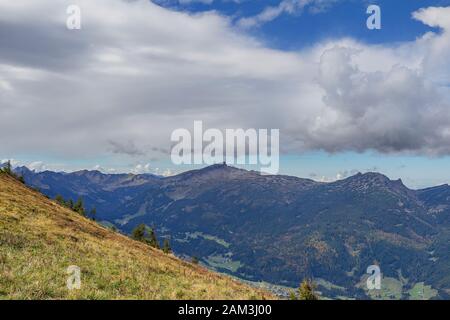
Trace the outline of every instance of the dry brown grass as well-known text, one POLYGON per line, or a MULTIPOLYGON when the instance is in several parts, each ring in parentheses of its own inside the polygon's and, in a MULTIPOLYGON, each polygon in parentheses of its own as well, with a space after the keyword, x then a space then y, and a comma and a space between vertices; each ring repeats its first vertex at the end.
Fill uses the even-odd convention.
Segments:
POLYGON ((0 298, 7 299, 271 299, 276 298, 269 293, 247 286, 228 277, 212 273, 202 267, 191 264, 107 229, 59 205, 4 174, 0 174, 0 298), (68 275, 66 271, 69 265, 75 265, 81 268, 81 290, 68 290, 66 286, 68 275))

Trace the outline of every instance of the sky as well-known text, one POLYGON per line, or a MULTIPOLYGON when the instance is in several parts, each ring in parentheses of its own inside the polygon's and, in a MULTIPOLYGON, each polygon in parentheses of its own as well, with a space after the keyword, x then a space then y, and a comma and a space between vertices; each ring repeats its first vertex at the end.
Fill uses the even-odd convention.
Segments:
POLYGON ((169 176, 198 166, 176 166, 170 161, 171 133, 178 128, 192 129, 194 120, 202 120, 207 128, 275 128, 280 130, 280 173, 325 181, 342 179, 358 172, 377 171, 396 179, 401 178, 411 189, 450 183, 450 0, 91 0, 28 0, 16 1, 0 0, 0 161, 12 158, 15 165, 26 165, 35 170, 61 170, 96 169, 105 172, 154 173, 169 176), (368 6, 374 4, 381 8, 381 30, 369 30, 366 25, 368 6), (69 30, 66 25, 68 5, 78 5, 81 11, 81 30, 69 30))

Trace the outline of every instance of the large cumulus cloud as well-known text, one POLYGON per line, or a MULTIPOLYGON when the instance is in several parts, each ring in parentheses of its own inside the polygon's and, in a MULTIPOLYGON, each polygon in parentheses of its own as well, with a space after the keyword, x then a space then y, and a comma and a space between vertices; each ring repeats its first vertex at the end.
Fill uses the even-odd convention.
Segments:
POLYGON ((4 157, 27 153, 45 153, 67 157, 92 156, 115 156, 123 150, 125 156, 146 158, 164 153, 156 151, 170 148, 170 132, 179 127, 191 128, 194 120, 203 120, 206 127, 229 128, 279 128, 282 152, 300 152, 319 149, 330 152, 375 150, 383 153, 402 152, 430 155, 450 154, 449 84, 450 8, 428 8, 415 13, 414 18, 441 30, 418 37, 417 41, 389 46, 369 46, 350 39, 329 40, 298 52, 285 52, 269 48, 260 41, 243 33, 227 18, 212 12, 194 15, 162 8, 148 1, 92 0, 76 0, 82 10, 82 30, 70 31, 65 28, 66 8, 75 1, 32 0, 14 1, 0 0, 0 143, 4 157))

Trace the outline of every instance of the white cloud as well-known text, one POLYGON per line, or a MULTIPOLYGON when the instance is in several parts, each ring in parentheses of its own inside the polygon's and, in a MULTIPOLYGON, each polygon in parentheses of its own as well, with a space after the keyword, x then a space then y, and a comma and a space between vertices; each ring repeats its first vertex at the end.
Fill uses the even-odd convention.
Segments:
POLYGON ((0 89, 0 142, 3 154, 50 154, 73 158, 92 157, 128 157, 144 166, 134 170, 145 170, 145 163, 160 150, 171 149, 170 134, 176 128, 192 128, 193 120, 203 120, 206 126, 218 128, 279 128, 283 153, 322 149, 330 152, 376 150, 382 152, 405 152, 430 155, 450 154, 449 87, 442 84, 450 83, 449 51, 450 41, 448 21, 450 16, 448 8, 431 8, 416 13, 414 17, 427 24, 444 28, 442 32, 425 35, 412 42, 387 46, 362 44, 350 39, 329 40, 298 52, 285 52, 268 48, 261 42, 235 29, 231 20, 215 13, 191 14, 171 11, 144 0, 129 2, 114 0, 78 0, 82 11, 82 30, 70 31, 65 28, 65 10, 70 1, 43 0, 39 1, 24 0, 19 2, 0 0, 0 23, 9 36, 0 41, 0 79, 14 90, 0 89))
POLYGON ((417 20, 423 22, 423 23, 432 27, 438 27, 443 28, 447 30, 450 29, 450 20, 447 18, 450 14, 450 7, 432 7, 430 8, 424 8, 417 11, 413 13, 413 17, 417 20))
POLYGON ((171 176, 176 174, 172 171, 173 170, 167 169, 163 171, 161 175, 165 177, 171 176))
POLYGON ((273 20, 284 14, 299 14, 306 8, 304 7, 310 6, 310 11, 315 14, 324 10, 339 0, 282 0, 278 5, 274 6, 269 6, 265 8, 259 13, 253 16, 247 17, 242 18, 238 20, 237 24, 241 27, 245 28, 256 27, 273 20))
POLYGON ((8 160, 13 168, 19 166, 20 162, 14 159, 3 159, 1 160, 0 161, 0 165, 4 165, 4 164, 8 163, 8 160))
POLYGON ((207 4, 211 4, 215 1, 213 0, 178 0, 180 4, 189 4, 198 2, 199 3, 207 4))
POLYGON ((6 91, 12 91, 13 89, 10 83, 7 81, 0 79, 0 89, 6 91))
POLYGON ((0 160, 0 165, 2 165, 10 161, 12 167, 15 168, 23 166, 25 166, 29 169, 33 171, 39 172, 44 171, 49 169, 45 163, 41 161, 35 161, 27 163, 14 159, 2 159, 4 160, 0 160))
POLYGON ((27 168, 33 171, 40 172, 47 170, 47 166, 41 161, 34 161, 36 162, 32 162, 27 165, 27 168))
POLYGON ((418 11, 413 14, 413 17, 418 20, 429 26, 441 28, 442 33, 430 33, 418 41, 421 48, 423 56, 423 71, 426 77, 433 80, 436 83, 448 86, 450 86, 450 32, 450 7, 445 8, 439 7, 434 7, 430 8, 424 9, 418 11))
POLYGON ((148 164, 137 164, 131 171, 132 173, 137 174, 152 173, 152 169, 150 163, 146 163, 148 164))
POLYGON ((214 3, 214 0, 151 0, 152 2, 165 6, 182 5, 188 5, 192 4, 199 3, 206 5, 210 5, 214 3))

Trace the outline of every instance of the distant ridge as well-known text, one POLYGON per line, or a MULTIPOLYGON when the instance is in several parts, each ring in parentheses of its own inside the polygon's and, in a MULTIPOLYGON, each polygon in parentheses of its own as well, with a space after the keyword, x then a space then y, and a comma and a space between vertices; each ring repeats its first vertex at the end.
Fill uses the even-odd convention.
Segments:
MULTIPOLYGON (((274 177, 280 177, 313 181, 322 184, 333 183, 341 181, 349 181, 353 180, 368 181, 383 183, 397 183, 400 185, 404 185, 401 179, 396 180, 392 180, 384 174, 376 172, 368 172, 364 173, 358 172, 351 176, 338 180, 326 182, 318 181, 308 178, 304 178, 288 175, 265 175, 258 171, 248 170, 232 166, 225 163, 221 163, 217 164, 213 164, 202 168, 185 171, 178 174, 167 177, 150 173, 105 173, 98 170, 90 170, 86 169, 70 172, 61 171, 57 172, 49 170, 41 171, 37 172, 29 169, 28 167, 22 166, 14 168, 14 172, 23 175, 28 175, 32 174, 36 175, 43 174, 59 174, 88 177, 89 176, 118 177, 129 177, 133 176, 140 177, 150 177, 164 179, 176 177, 185 177, 200 174, 204 174, 212 172, 234 173, 238 173, 242 175, 254 175, 274 177)), ((423 189, 423 190, 448 186, 448 183, 440 186, 430 187, 423 189)))

